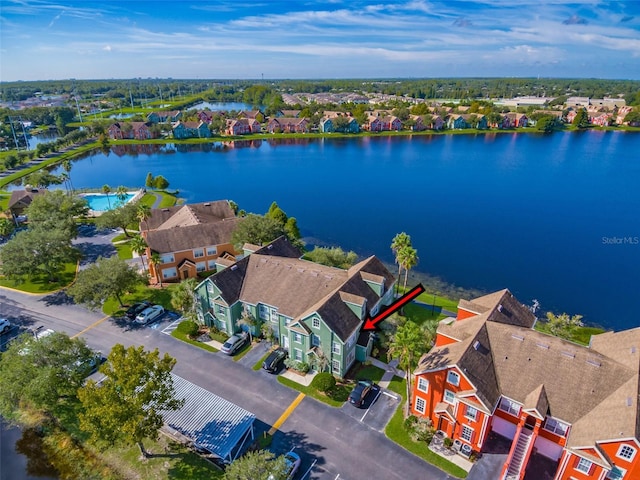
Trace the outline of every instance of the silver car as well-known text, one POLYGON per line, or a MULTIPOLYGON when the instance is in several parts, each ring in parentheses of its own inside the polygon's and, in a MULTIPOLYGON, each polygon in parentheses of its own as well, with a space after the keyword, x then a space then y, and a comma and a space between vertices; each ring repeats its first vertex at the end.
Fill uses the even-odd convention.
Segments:
POLYGON ((229 337, 226 342, 222 346, 220 351, 228 355, 233 355, 241 349, 245 344, 248 338, 246 332, 240 332, 242 333, 235 334, 229 337))
POLYGON ((161 305, 154 305, 145 309, 136 316, 135 322, 144 325, 146 325, 152 322, 164 314, 165 310, 161 305))

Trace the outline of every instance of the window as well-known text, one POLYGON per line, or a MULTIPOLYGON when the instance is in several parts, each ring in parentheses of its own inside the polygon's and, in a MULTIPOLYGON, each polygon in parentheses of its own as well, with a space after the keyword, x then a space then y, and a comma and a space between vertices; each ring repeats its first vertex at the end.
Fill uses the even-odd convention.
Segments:
POLYGON ((466 425, 463 425, 460 437, 467 442, 471 443, 473 435, 474 430, 470 427, 466 425))
POLYGON ((335 342, 333 342, 332 345, 332 353, 337 354, 341 354, 341 347, 339 343, 335 342))
POLYGON ((193 252, 195 258, 200 258, 204 256, 204 250, 202 249, 194 249, 193 252))
POLYGON ((207 247, 206 252, 207 256, 210 256, 217 255, 217 247, 215 246, 209 246, 211 247, 207 247))
POLYGON ((456 372, 452 370, 450 370, 447 375, 447 382, 451 384, 451 385, 458 386, 460 382, 460 375, 456 372))
POLYGON ((415 406, 415 410, 422 414, 424 414, 426 410, 426 402, 423 398, 419 397, 416 397, 415 406))
POLYGON ((259 316, 261 319, 265 319, 265 320, 269 318, 269 311, 268 307, 264 305, 260 305, 259 308, 259 316))
POLYGON ((316 335, 312 334, 311 339, 312 337, 312 345, 315 346, 319 346, 320 344, 320 338, 316 335))
POLYGON ((174 257, 175 256, 171 253, 167 254, 164 254, 160 256, 160 263, 164 264, 167 263, 172 263, 175 261, 174 257))
POLYGON ((314 317, 312 320, 312 327, 315 329, 319 329, 320 327, 320 321, 319 319, 314 317))
POLYGON ((297 343, 302 343, 302 335, 300 333, 294 332, 294 342, 297 343))
POLYGON ((295 348, 294 351, 294 356, 295 360, 300 361, 302 361, 302 351, 299 349, 295 348))
POLYGON ((226 315, 226 311, 225 307, 221 306, 222 305, 215 304, 215 311, 216 315, 224 317, 226 315))
POLYGON ((341 373, 341 366, 340 361, 336 360, 333 360, 332 363, 332 369, 333 373, 340 375, 341 373))
POLYGON ((478 410, 472 406, 466 405, 465 416, 467 418, 473 421, 477 419, 478 410))
POLYGON ((547 417, 544 427, 544 429, 553 433, 560 436, 566 436, 567 431, 569 426, 553 418, 547 417))
POLYGON ((618 451, 616 455, 620 458, 630 461, 634 458, 636 451, 636 449, 629 445, 624 444, 620 446, 618 451))
POLYGON ((445 390, 443 400, 448 403, 453 404, 455 400, 455 393, 449 390, 445 390))
POLYGON ((417 388, 419 391, 427 393, 429 384, 428 380, 422 377, 418 378, 417 388))
POLYGON ((583 458, 579 458, 579 460, 575 468, 576 470, 586 474, 589 474, 591 469, 592 463, 592 462, 583 458))
POLYGON ((197 262, 196 265, 196 271, 198 272, 202 272, 206 271, 206 262, 197 262))
POLYGON ((520 406, 516 403, 506 398, 502 398, 499 405, 499 409, 508 413, 515 416, 518 416, 520 411, 520 406))
POLYGON ((162 269, 162 275, 163 279, 173 278, 177 277, 177 270, 175 267, 171 267, 173 268, 162 269))
POLYGON ((356 339, 356 336, 358 332, 356 332, 348 339, 347 344, 347 348, 351 348, 354 343, 356 339))
POLYGON ((608 474, 606 478, 608 480, 623 480, 625 476, 627 471, 626 470, 616 466, 614 466, 610 472, 608 474))
POLYGON ((352 349, 347 355, 346 364, 347 368, 352 364, 355 359, 355 350, 352 349))
POLYGON ((209 270, 213 270, 217 268, 216 265, 216 261, 214 260, 210 260, 206 263, 208 263, 208 268, 209 270))

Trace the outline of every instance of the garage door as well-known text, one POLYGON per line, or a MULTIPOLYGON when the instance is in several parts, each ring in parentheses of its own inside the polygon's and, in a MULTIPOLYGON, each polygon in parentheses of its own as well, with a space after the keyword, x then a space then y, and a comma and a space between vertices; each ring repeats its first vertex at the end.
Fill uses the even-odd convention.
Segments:
POLYGON ((509 439, 513 440, 515 436, 517 428, 516 425, 496 416, 493 416, 491 430, 509 439))
POLYGON ((538 437, 534 445, 538 453, 546 457, 556 461, 561 457, 563 449, 564 448, 552 441, 542 437, 538 437))

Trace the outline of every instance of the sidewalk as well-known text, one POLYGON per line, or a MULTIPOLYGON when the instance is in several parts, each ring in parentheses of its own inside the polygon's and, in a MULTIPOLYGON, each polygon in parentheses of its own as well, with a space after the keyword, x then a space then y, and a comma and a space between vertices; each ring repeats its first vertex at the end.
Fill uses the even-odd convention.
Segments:
POLYGON ((379 383, 380 387, 387 389, 391 380, 396 376, 403 378, 405 377, 405 372, 397 368, 398 366, 398 362, 396 359, 392 359, 388 365, 379 360, 372 357, 368 357, 367 360, 373 365, 384 370, 385 372, 382 378, 379 383))

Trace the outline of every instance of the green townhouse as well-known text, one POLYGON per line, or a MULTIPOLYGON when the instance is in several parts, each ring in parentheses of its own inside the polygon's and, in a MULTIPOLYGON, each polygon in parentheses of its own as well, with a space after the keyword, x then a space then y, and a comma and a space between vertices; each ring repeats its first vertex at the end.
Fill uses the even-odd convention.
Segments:
POLYGON ((363 361, 370 355, 373 341, 371 333, 360 331, 367 314, 374 315, 392 302, 395 279, 382 262, 373 255, 346 270, 325 266, 301 259, 301 252, 284 237, 281 237, 264 247, 244 245, 245 257, 233 263, 221 260, 218 266, 221 270, 200 283, 196 289, 199 321, 230 334, 237 331, 251 329, 255 335, 264 323, 268 324, 281 346, 288 350, 290 358, 307 363, 316 370, 320 366, 342 378, 356 360, 363 361), (253 327, 237 321, 248 317, 252 319, 253 327))

